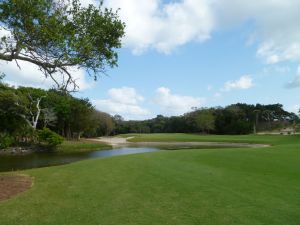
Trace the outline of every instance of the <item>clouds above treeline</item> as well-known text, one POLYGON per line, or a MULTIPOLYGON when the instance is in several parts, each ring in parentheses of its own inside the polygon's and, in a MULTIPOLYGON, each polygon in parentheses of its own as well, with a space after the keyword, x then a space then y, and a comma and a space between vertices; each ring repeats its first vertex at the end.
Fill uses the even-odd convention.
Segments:
MULTIPOLYGON (((41 70, 34 64, 27 62, 22 61, 18 61, 18 66, 13 60, 12 62, 0 61, 0 72, 6 74, 5 81, 8 85, 19 86, 28 86, 47 89, 51 88, 56 87, 52 79, 46 78, 41 70)), ((85 90, 93 87, 94 82, 86 76, 84 70, 80 70, 76 69, 71 70, 72 75, 75 80, 77 85, 78 85, 80 90, 85 90)), ((63 78, 60 74, 56 74, 52 76, 54 76, 57 81, 61 82, 63 78)))
POLYGON ((249 75, 245 75, 234 81, 228 81, 224 84, 224 88, 221 90, 225 91, 238 90, 244 89, 248 89, 254 86, 253 81, 253 80, 251 76, 249 75))
MULTIPOLYGON (((164 54, 170 54, 180 47, 191 42, 195 42, 202 43, 209 40, 217 31, 238 26, 249 23, 252 24, 252 30, 244 43, 251 43, 257 46, 256 56, 267 64, 275 64, 281 62, 300 60, 300 13, 298 12, 300 8, 300 1, 296 0, 266 0, 262 1, 242 0, 165 0, 105 0, 104 5, 115 10, 119 10, 120 17, 126 24, 126 35, 123 40, 124 46, 132 50, 133 54, 144 54, 150 50, 154 50, 164 54)), ((78 79, 82 90, 91 87, 84 78, 82 70, 78 74, 78 79)), ((100 0, 80 0, 84 6, 91 4, 99 5, 100 0)), ((15 63, 10 65, 2 67, 9 73, 17 71, 15 63)), ((35 68, 31 67, 30 69, 36 73, 35 68)), ((4 31, 0 31, 0 36, 4 31)))
POLYGON ((174 1, 171 3, 164 4, 159 0, 125 0, 106 0, 106 5, 115 9, 120 8, 119 12, 122 20, 126 22, 126 36, 124 40, 125 45, 133 50, 134 54, 141 54, 151 48, 163 53, 170 53, 177 47, 185 44, 191 41, 195 41, 202 42, 209 39, 214 26, 213 16, 210 7, 205 0, 196 0, 174 1))
POLYGON ((104 99, 98 99, 92 100, 93 104, 95 105, 98 110, 106 112, 113 115, 117 114, 122 116, 127 119, 140 119, 148 117, 150 113, 148 109, 142 107, 141 105, 145 98, 136 92, 135 88, 129 87, 122 87, 120 88, 113 88, 107 91, 108 98, 104 99))
POLYGON ((296 0, 266 0, 262 1, 242 0, 181 0, 173 1, 151 0, 106 0, 104 5, 117 9, 121 8, 119 12, 122 20, 126 22, 126 36, 124 40, 125 46, 132 49, 134 53, 140 54, 150 49, 154 49, 163 53, 170 53, 178 47, 191 42, 202 42, 208 40, 212 36, 214 31, 243 24, 249 22, 254 24, 252 33, 247 41, 258 45, 257 54, 264 62, 271 64, 289 60, 300 60, 300 31, 299 26, 300 16, 299 11, 300 5, 300 1, 296 0))
MULTIPOLYGON (((170 53, 178 47, 191 42, 202 42, 210 39, 215 31, 240 25, 244 23, 253 23, 253 32, 249 35, 247 43, 257 43, 257 56, 267 63, 272 64, 283 61, 296 60, 300 60, 300 16, 299 12, 300 6, 300 1, 296 0, 266 0, 262 1, 244 0, 177 0, 173 1, 153 0, 104 0, 105 6, 115 9, 119 9, 120 17, 126 24, 126 36, 123 41, 126 47, 131 48, 134 53, 140 54, 150 49, 154 49, 163 53, 170 53)), ((84 5, 91 4, 99 4, 99 1, 91 0, 82 0, 84 5)))
POLYGON ((122 87, 120 88, 113 88, 108 90, 107 94, 108 98, 104 99, 96 99, 92 101, 96 108, 105 112, 109 113, 113 115, 118 114, 122 116, 126 119, 142 119, 154 117, 155 113, 169 116, 176 115, 180 115, 185 113, 189 111, 194 107, 201 107, 205 102, 205 98, 199 97, 188 96, 177 94, 173 94, 169 88, 164 87, 160 87, 155 90, 155 95, 151 98, 147 99, 139 94, 135 88, 129 87, 122 87), (147 108, 149 106, 144 106, 143 103, 150 104, 154 105, 156 110, 153 112, 147 108))
MULTIPOLYGON (((210 100, 206 97, 192 96, 175 93, 169 88, 165 87, 160 87, 153 91, 153 95, 148 99, 140 94, 134 87, 121 87, 119 88, 112 88, 107 91, 107 98, 103 99, 94 99, 92 102, 98 110, 106 112, 112 115, 118 114, 122 116, 126 119, 140 119, 151 118, 159 114, 167 116, 182 115, 193 110, 195 108, 205 107, 205 104, 210 100), (154 111, 148 108, 150 105, 154 106, 154 111)), ((221 88, 221 90, 226 92, 245 89, 253 88, 253 81, 250 75, 245 75, 234 81, 227 81, 224 85, 225 88, 221 88)))

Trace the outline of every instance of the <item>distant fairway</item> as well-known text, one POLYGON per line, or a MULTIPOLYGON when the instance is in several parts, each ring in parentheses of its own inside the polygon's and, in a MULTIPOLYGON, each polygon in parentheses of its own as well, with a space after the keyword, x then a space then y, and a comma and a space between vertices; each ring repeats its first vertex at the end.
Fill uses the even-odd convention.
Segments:
POLYGON ((138 135, 130 141, 209 141, 272 144, 270 148, 238 148, 164 151, 83 161, 67 165, 47 168, 29 170, 20 172, 34 177, 34 185, 32 189, 19 195, 11 200, 0 202, 0 225, 45 225, 49 224, 58 225, 64 224, 69 225, 153 225, 234 225, 300 225, 300 136, 252 136, 205 136, 182 134, 151 134, 149 135, 138 135))

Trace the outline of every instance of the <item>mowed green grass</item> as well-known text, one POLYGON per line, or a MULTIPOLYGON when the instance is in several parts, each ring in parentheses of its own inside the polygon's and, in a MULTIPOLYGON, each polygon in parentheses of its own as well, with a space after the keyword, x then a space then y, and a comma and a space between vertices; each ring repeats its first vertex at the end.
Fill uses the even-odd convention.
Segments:
POLYGON ((178 134, 166 135, 157 134, 139 136, 134 140, 189 141, 229 141, 271 143, 273 147, 258 149, 225 149, 162 151, 158 152, 89 160, 67 165, 40 169, 28 170, 21 173, 35 177, 35 183, 32 189, 10 200, 0 203, 0 225, 17 224, 31 225, 48 224, 58 225, 63 224, 134 225, 149 225, 153 224, 162 225, 225 225, 245 225, 300 225, 300 136, 203 136, 178 134))
POLYGON ((176 133, 172 134, 168 133, 156 133, 152 134, 130 134, 118 135, 124 137, 134 137, 128 140, 131 142, 226 142, 247 143, 270 144, 278 144, 282 143, 284 144, 288 144, 289 140, 293 141, 297 141, 298 138, 300 143, 300 136, 292 135, 288 136, 280 135, 206 135, 188 134, 176 133))
POLYGON ((102 142, 85 139, 80 139, 82 140, 76 141, 65 140, 62 144, 58 146, 56 150, 58 153, 65 154, 70 154, 88 152, 98 150, 102 150, 109 149, 113 148, 111 146, 107 144, 102 142))

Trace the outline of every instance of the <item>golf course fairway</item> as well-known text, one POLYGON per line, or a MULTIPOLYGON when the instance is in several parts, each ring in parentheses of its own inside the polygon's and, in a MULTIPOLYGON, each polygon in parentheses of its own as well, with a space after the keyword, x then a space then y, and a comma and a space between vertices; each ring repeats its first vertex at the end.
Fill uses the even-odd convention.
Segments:
POLYGON ((137 135, 130 141, 208 141, 271 144, 266 148, 243 148, 174 150, 87 160, 65 165, 0 174, 0 176, 22 174, 32 177, 33 185, 29 190, 7 200, 0 201, 0 224, 7 225, 101 225, 227 225, 300 225, 300 136, 294 135, 288 136, 270 135, 220 136, 206 136, 183 134, 153 134, 151 135, 137 135))

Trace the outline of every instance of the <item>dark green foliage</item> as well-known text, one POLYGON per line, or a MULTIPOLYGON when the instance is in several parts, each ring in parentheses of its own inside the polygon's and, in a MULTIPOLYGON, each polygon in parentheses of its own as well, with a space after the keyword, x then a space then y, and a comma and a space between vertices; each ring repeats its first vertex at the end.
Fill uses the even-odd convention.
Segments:
POLYGON ((113 117, 106 113, 97 111, 88 99, 75 98, 71 94, 55 90, 43 90, 34 88, 20 87, 16 89, 8 86, 2 83, 0 90, 0 134, 6 133, 14 137, 17 142, 28 143, 34 143, 36 140, 34 133, 35 127, 32 126, 32 119, 36 118, 37 110, 36 104, 38 99, 40 99, 40 115, 37 120, 36 128, 39 129, 46 127, 68 139, 79 139, 82 137, 88 137, 105 136, 117 134, 132 133, 191 133, 214 134, 248 134, 256 131, 261 131, 277 129, 279 130, 285 127, 296 127, 299 118, 294 113, 290 113, 284 110, 281 104, 267 105, 259 105, 235 104, 223 108, 219 107, 215 108, 204 108, 198 109, 180 116, 167 117, 160 115, 152 119, 141 121, 125 121, 121 116, 117 115, 113 117))
POLYGON ((181 116, 177 116, 167 117, 160 115, 152 119, 141 121, 124 121, 117 118, 115 120, 116 125, 115 132, 116 134, 133 133, 191 133, 214 134, 250 134, 257 130, 261 131, 279 129, 279 130, 285 127, 290 127, 299 121, 299 117, 296 114, 285 111, 281 104, 265 105, 251 105, 239 103, 225 107, 207 108, 201 108, 185 114, 181 116))
POLYGON ((3 149, 11 146, 15 143, 15 139, 11 136, 7 134, 0 134, 0 149, 3 149))
POLYGON ((118 55, 115 49, 121 47, 121 39, 124 35, 124 24, 119 20, 117 12, 113 12, 111 9, 103 8, 102 4, 98 7, 91 5, 87 7, 82 7, 79 0, 33 0, 29 1, 19 0, 2 0, 0 3, 0 27, 10 32, 12 36, 4 36, 0 41, 0 50, 4 50, 0 55, 0 60, 11 61, 15 60, 26 61, 37 65, 45 75, 47 77, 51 77, 56 83, 58 89, 66 90, 70 84, 77 88, 76 83, 70 71, 73 68, 82 68, 91 74, 96 79, 98 74, 105 72, 106 67, 112 67, 117 66, 118 55), (62 73, 65 77, 62 83, 52 76, 57 73, 62 73))
POLYGON ((247 116, 244 110, 243 111, 240 107, 234 105, 227 107, 224 109, 220 109, 216 110, 215 115, 216 113, 216 119, 215 123, 216 129, 215 129, 217 134, 247 134, 251 133, 253 128, 252 126, 253 122, 247 116))
POLYGON ((0 127, 0 132, 4 133, 6 132, 10 134, 16 133, 22 127, 26 125, 26 121, 25 121, 23 116, 25 112, 25 109, 19 104, 20 102, 20 98, 15 92, 13 89, 6 88, 2 88, 1 90, 0 88, 0 122, 1 120, 0 127))
POLYGON ((76 98, 67 93, 54 90, 45 91, 40 89, 23 87, 15 88, 4 85, 0 90, 0 134, 6 133, 14 137, 18 143, 36 143, 35 131, 34 133, 35 128, 40 129, 47 127, 57 133, 69 139, 78 139, 82 136, 88 136, 90 137, 98 135, 96 131, 100 126, 110 131, 103 131, 107 134, 111 134, 113 127, 113 122, 111 117, 107 113, 104 120, 103 113, 97 117, 93 116, 97 113, 96 111, 88 99, 82 99, 76 98), (36 104, 38 99, 40 99, 40 115, 37 119, 38 108, 37 110, 36 104), (32 126, 32 121, 37 118, 36 128, 32 126), (110 120, 110 124, 106 123, 108 122, 105 122, 110 120))
POLYGON ((65 140, 61 136, 47 128, 43 128, 43 130, 38 130, 38 139, 40 143, 48 145, 50 147, 54 147, 58 145, 62 144, 63 140, 65 140))

